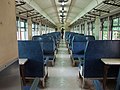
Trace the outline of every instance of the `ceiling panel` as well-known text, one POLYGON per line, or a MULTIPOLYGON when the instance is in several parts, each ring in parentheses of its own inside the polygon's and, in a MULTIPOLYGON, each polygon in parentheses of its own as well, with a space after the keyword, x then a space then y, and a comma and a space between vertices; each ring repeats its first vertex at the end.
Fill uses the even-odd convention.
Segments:
MULTIPOLYGON (((61 3, 57 1, 59 0, 25 0, 23 1, 27 1, 30 5, 26 5, 24 7, 20 6, 22 7, 16 7, 17 9, 17 15, 21 10, 25 11, 25 9, 29 10, 34 8, 31 7, 29 6, 33 4, 35 5, 33 6, 36 6, 38 11, 39 12, 40 12, 38 9, 42 10, 41 11, 42 13, 39 14, 41 15, 41 14, 44 16, 49 17, 47 18, 51 20, 56 24, 61 23, 61 19, 63 19, 64 22, 65 20, 64 24, 67 24, 73 22, 71 23, 76 22, 73 20, 76 20, 83 16, 85 14, 90 11, 93 12, 91 11, 95 6, 95 8, 107 10, 111 10, 116 8, 115 6, 105 5, 106 4, 101 4, 104 0, 68 0, 68 2, 61 3), (100 7, 99 3, 100 4, 102 5, 100 7), (45 13, 43 14, 42 14, 43 12, 45 13), (96 7, 97 6, 99 7, 96 7)), ((120 4, 120 0, 114 0, 117 1, 116 3, 120 4)), ((36 9, 35 12, 37 12, 36 9)))
POLYGON ((84 9, 79 7, 73 6, 72 7, 71 12, 79 12, 83 10, 84 9))
POLYGON ((84 8, 93 0, 74 0, 76 1, 74 5, 75 6, 80 8, 84 8))
POLYGON ((50 8, 44 11, 47 12, 47 13, 50 17, 54 15, 58 16, 57 15, 57 14, 55 10, 50 8))
MULTIPOLYGON (((69 11, 68 18, 69 19, 70 16, 72 19, 71 21, 73 21, 75 18, 76 17, 80 14, 78 13, 80 13, 85 9, 83 8, 87 8, 85 7, 93 0, 74 0, 71 5, 71 7, 69 11)), ((70 21, 69 20, 65 20, 68 21, 70 21)), ((70 23, 70 22, 69 22, 69 23, 70 23)))
MULTIPOLYGON (((86 6, 87 5, 93 0, 68 0, 68 2, 62 3, 58 2, 58 0, 23 0, 26 1, 30 2, 28 4, 31 2, 33 2, 31 3, 35 2, 43 12, 47 14, 47 16, 51 19, 56 23, 61 23, 61 19, 62 17, 63 21, 67 21, 63 23, 69 22, 69 23, 75 19, 75 17, 77 17, 80 12, 81 12, 86 6), (64 10, 61 9, 64 7, 64 10)), ((32 9, 29 5, 25 5, 25 8, 29 9, 28 10, 32 9)))
POLYGON ((51 0, 33 0, 43 9, 53 6, 52 5, 51 0))

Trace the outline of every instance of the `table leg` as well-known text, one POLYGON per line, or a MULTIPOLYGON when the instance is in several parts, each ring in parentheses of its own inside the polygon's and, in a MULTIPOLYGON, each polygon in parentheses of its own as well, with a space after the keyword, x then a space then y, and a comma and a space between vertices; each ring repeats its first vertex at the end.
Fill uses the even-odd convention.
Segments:
POLYGON ((23 84, 23 85, 27 85, 26 84, 24 73, 24 65, 20 65, 20 74, 22 78, 23 84))
POLYGON ((109 67, 110 66, 106 65, 104 67, 104 71, 103 82, 103 86, 104 90, 106 90, 106 87, 107 75, 109 67))

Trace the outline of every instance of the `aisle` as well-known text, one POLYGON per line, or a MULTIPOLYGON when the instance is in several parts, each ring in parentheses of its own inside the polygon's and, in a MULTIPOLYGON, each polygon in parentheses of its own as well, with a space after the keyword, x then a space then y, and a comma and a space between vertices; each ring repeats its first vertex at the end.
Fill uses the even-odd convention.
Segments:
MULTIPOLYGON (((46 87, 43 89, 40 88, 40 90, 95 90, 93 84, 92 86, 91 80, 86 79, 88 80, 86 80, 86 85, 84 85, 88 88, 86 89, 81 89, 81 79, 78 78, 78 68, 76 67, 72 67, 71 65, 70 54, 68 54, 68 48, 67 50, 66 45, 64 39, 60 41, 60 44, 58 50, 58 54, 56 55, 56 59, 55 66, 51 67, 49 67, 49 77, 46 82, 46 87)), ((110 90, 112 90, 111 88, 110 90)))
POLYGON ((64 40, 61 40, 58 50, 58 55, 57 53, 55 65, 54 67, 49 67, 49 77, 46 83, 46 88, 42 90, 80 90, 80 86, 79 83, 80 85, 78 78, 78 72, 77 68, 78 69, 77 67, 73 67, 71 66, 70 55, 68 53, 65 42, 64 40))

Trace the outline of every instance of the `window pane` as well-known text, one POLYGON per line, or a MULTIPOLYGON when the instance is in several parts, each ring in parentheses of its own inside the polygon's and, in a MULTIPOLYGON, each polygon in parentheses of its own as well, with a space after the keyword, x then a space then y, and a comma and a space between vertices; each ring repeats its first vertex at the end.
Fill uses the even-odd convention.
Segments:
POLYGON ((103 40, 107 40, 108 38, 108 21, 104 21, 103 26, 103 34, 102 37, 103 35, 103 40))
POLYGON ((106 30, 107 30, 108 26, 108 21, 104 21, 103 25, 103 29, 106 30))
POLYGON ((18 21, 16 21, 16 26, 18 29, 18 21))
POLYGON ((20 40, 20 32, 17 32, 17 40, 20 40))
POLYGON ((24 34, 26 33, 22 32, 21 33, 21 39, 24 40, 25 40, 25 35, 24 34))
POLYGON ((28 28, 28 23, 26 21, 25 25, 26 23, 26 28, 28 28))
POLYGON ((109 29, 106 27, 104 27, 103 30, 106 31, 109 29))
POLYGON ((25 29, 23 28, 21 28, 21 31, 25 31, 25 29))
POLYGON ((35 28, 34 24, 32 24, 32 28, 35 28))
POLYGON ((107 40, 108 34, 108 32, 107 31, 103 31, 103 40, 107 40))
POLYGON ((120 31, 113 31, 112 38, 112 40, 120 40, 120 31))
POLYGON ((120 18, 116 18, 114 19, 113 20, 113 24, 112 31, 113 29, 112 34, 112 40, 120 40, 120 18))
POLYGON ((36 35, 35 34, 35 32, 33 28, 32 30, 32 36, 36 35))
POLYGON ((120 25, 120 17, 119 19, 119 27, 120 25))
POLYGON ((113 20, 113 26, 118 26, 118 18, 114 19, 113 20))
POLYGON ((95 29, 95 22, 92 22, 91 31, 91 35, 95 35, 95 31, 94 33, 95 29))
POLYGON ((24 22, 21 22, 21 27, 24 27, 24 22))
POLYGON ((113 27, 112 30, 119 30, 119 27, 113 27))
POLYGON ((37 24, 35 24, 35 28, 37 29, 37 24))
POLYGON ((93 33, 90 29, 90 35, 94 34, 93 33))

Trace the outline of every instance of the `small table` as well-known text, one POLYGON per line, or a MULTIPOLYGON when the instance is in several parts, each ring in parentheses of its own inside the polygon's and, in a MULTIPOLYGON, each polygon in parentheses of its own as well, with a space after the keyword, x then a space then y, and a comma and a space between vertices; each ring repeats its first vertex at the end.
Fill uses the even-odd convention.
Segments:
POLYGON ((24 86, 26 84, 24 74, 24 64, 29 60, 27 59, 19 59, 20 71, 20 72, 22 79, 24 86))
POLYGON ((103 86, 104 90, 105 90, 106 86, 107 75, 108 71, 110 65, 120 65, 120 58, 102 58, 101 61, 105 64, 104 67, 104 71, 103 82, 103 86))

